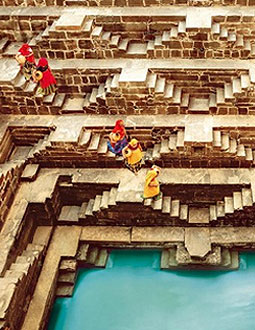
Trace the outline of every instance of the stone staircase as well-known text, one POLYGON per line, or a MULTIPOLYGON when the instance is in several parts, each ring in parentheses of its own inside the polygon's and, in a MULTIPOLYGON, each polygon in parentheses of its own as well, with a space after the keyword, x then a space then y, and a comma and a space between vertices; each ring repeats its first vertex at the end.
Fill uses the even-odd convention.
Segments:
POLYGON ((113 187, 108 191, 103 191, 101 195, 96 195, 95 198, 92 198, 87 201, 82 203, 81 206, 69 205, 71 206, 63 206, 60 214, 57 220, 62 223, 68 223, 72 222, 72 223, 80 221, 87 224, 93 223, 98 220, 96 220, 96 215, 112 206, 116 206, 117 191, 117 187, 113 187))
POLYGON ((44 254, 45 254, 49 239, 49 233, 52 231, 47 228, 38 227, 34 237, 33 242, 28 244, 24 250, 16 259, 5 273, 3 277, 0 277, 0 291, 1 313, 0 318, 3 323, 6 319, 12 321, 12 325, 17 329, 19 324, 21 323, 24 317, 24 311, 30 301, 39 275, 44 254))
POLYGON ((239 254, 237 251, 231 250, 227 248, 218 246, 213 247, 211 251, 203 258, 191 256, 183 244, 178 244, 177 246, 166 249, 163 250, 161 256, 161 269, 193 269, 191 268, 204 270, 209 269, 215 269, 219 270, 221 269, 234 270, 239 268, 239 254))
POLYGON ((62 259, 60 263, 59 269, 59 273, 57 283, 56 297, 71 297, 73 294, 77 273, 78 267, 82 266, 82 268, 104 268, 106 265, 108 257, 108 253, 107 249, 98 247, 81 242, 77 252, 76 258, 62 259))

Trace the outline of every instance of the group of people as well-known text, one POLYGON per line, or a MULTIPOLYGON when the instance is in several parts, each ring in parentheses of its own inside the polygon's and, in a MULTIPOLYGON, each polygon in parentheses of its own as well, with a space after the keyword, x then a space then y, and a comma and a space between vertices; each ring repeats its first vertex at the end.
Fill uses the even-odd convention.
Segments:
MULTIPOLYGON (((128 137, 123 120, 117 120, 114 128, 109 135, 108 148, 110 151, 116 155, 123 156, 125 163, 126 167, 130 170, 136 175, 141 168, 144 163, 144 154, 141 145, 137 139, 133 138, 129 141, 128 137)), ((152 198, 156 200, 161 198, 160 187, 159 183, 157 179, 160 173, 160 168, 154 164, 147 173, 145 180, 144 192, 142 196, 143 199, 152 198)))
POLYGON ((27 44, 23 44, 18 51, 15 57, 16 60, 20 66, 20 69, 24 76, 27 81, 32 81, 40 84, 37 90, 37 94, 45 96, 55 92, 56 88, 56 80, 51 71, 49 67, 48 62, 46 58, 40 58, 36 65, 34 54, 32 48, 27 44))
MULTIPOLYGON (((33 81, 40 84, 37 90, 37 94, 45 96, 55 92, 56 88, 56 80, 50 69, 46 58, 40 58, 37 65, 36 64, 34 54, 31 48, 28 44, 23 44, 19 50, 15 57, 20 66, 20 69, 27 81, 33 81)), ((112 153, 119 156, 123 156, 126 167, 136 175, 144 163, 144 154, 141 145, 137 139, 133 138, 129 141, 129 138, 127 134, 123 120, 117 120, 114 128, 109 135, 108 148, 112 153)), ((157 199, 161 199, 160 187, 157 178, 160 172, 159 166, 153 165, 146 175, 144 192, 142 196, 143 199, 152 198, 157 199)))

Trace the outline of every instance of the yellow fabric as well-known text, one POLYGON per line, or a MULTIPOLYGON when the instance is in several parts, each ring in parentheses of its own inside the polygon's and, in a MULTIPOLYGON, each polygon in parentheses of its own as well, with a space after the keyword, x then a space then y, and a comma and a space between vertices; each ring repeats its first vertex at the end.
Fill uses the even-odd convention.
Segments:
POLYGON ((130 150, 130 156, 127 157, 127 160, 130 165, 136 164, 137 163, 142 159, 143 155, 143 154, 140 148, 138 146, 138 148, 134 150, 128 149, 129 152, 130 150))
MULTIPOLYGON (((139 147, 137 149, 133 150, 132 150, 128 148, 126 153, 127 159, 128 164, 132 165, 137 163, 142 159, 143 155, 143 153, 139 147)), ((130 146, 131 144, 131 147, 135 147, 138 143, 138 142, 134 137, 129 143, 130 146)))
POLYGON ((157 171, 150 169, 147 173, 145 181, 144 194, 144 198, 151 198, 159 194, 160 192, 160 188, 159 183, 156 177, 157 175, 157 171), (157 184, 157 187, 149 187, 150 183, 155 184, 157 184))

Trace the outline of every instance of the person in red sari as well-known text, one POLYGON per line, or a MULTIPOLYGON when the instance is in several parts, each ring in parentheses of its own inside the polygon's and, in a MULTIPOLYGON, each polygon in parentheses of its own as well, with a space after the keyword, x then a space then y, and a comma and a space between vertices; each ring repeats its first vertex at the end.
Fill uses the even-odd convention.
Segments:
POLYGON ((117 155, 122 155, 122 150, 128 143, 127 139, 127 135, 124 124, 123 120, 117 120, 115 124, 115 126, 111 133, 109 134, 108 149, 112 152, 117 155))
POLYGON ((35 82, 39 82, 39 87, 36 94, 47 95, 54 93, 56 89, 56 80, 51 71, 48 65, 48 62, 46 58, 40 58, 37 65, 36 69, 33 73, 33 77, 35 82))
POLYGON ((35 60, 33 52, 31 48, 28 44, 23 44, 20 48, 18 52, 15 57, 16 61, 19 63, 21 71, 27 81, 29 81, 31 78, 32 80, 32 74, 36 66, 35 60))

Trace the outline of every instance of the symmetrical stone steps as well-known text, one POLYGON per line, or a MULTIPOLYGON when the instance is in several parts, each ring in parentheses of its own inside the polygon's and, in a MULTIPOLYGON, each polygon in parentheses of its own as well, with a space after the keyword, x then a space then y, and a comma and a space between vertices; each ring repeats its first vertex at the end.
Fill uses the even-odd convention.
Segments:
MULTIPOLYGON (((39 32, 31 31, 34 35, 32 39, 26 41, 30 42, 31 46, 35 46, 35 52, 37 56, 46 56, 50 55, 44 49, 50 48, 51 58, 95 58, 95 53, 98 58, 134 57, 139 58, 149 58, 190 57, 197 58, 212 57, 219 58, 226 57, 255 58, 255 40, 249 33, 249 29, 240 31, 237 24, 232 23, 231 27, 223 21, 228 19, 227 15, 218 23, 218 18, 210 24, 204 25, 202 21, 199 28, 199 19, 197 24, 186 18, 186 15, 180 16, 176 19, 172 19, 172 16, 166 17, 166 22, 160 21, 148 31, 144 30, 149 18, 145 15, 141 27, 141 31, 137 30, 132 31, 130 25, 135 19, 131 16, 131 21, 126 20, 119 26, 119 32, 115 27, 113 22, 104 23, 104 19, 100 17, 90 16, 85 17, 77 16, 78 20, 77 24, 72 23, 71 14, 64 13, 57 19, 52 24, 48 23, 45 29, 39 32), (194 34, 202 31, 207 34, 204 42, 194 38, 194 34), (64 43, 71 40, 75 42, 78 36, 80 41, 77 40, 76 47, 69 47, 64 43), (128 34, 127 31, 133 32, 128 34)), ((12 44, 8 45, 4 36, 2 43, 3 45, 2 49, 3 56, 13 56, 18 47, 12 44)), ((252 29, 251 23, 247 18, 247 27, 252 29)))
POLYGON ((183 244, 178 244, 177 246, 167 249, 163 249, 161 256, 161 269, 174 269, 178 268, 189 269, 193 268, 198 269, 224 269, 233 270, 239 268, 239 255, 237 251, 234 251, 218 246, 213 247, 211 251, 204 257, 191 256, 188 251, 183 244))

